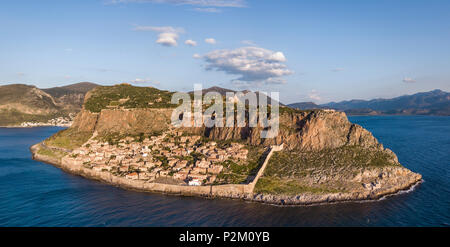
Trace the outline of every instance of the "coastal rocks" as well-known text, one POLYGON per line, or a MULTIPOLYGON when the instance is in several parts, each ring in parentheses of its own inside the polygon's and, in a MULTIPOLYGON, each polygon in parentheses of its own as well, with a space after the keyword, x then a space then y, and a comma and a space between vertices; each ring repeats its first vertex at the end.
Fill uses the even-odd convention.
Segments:
POLYGON ((368 183, 364 183, 362 184, 364 188, 370 190, 379 189, 381 187, 381 183, 378 181, 373 181, 375 182, 368 183))
POLYGON ((401 177, 393 183, 387 183, 375 182, 364 184, 368 187, 361 190, 357 190, 349 192, 329 193, 324 194, 306 193, 299 195, 271 195, 255 194, 250 200, 264 203, 282 205, 309 205, 340 202, 355 201, 374 200, 379 199, 385 196, 394 194, 407 189, 421 182, 423 178, 418 174, 414 174, 411 176, 401 177))

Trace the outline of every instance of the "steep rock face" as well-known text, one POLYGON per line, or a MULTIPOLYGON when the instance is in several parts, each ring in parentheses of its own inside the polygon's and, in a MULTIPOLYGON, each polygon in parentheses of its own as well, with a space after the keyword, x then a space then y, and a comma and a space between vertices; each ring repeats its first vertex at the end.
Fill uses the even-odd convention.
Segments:
MULTIPOLYGON (((370 132, 364 129, 360 126, 349 122, 344 112, 314 111, 299 122, 297 124, 300 130, 299 135, 301 141, 298 148, 306 150, 321 150, 327 148, 337 148, 346 145, 353 145, 362 146, 367 148, 378 147, 379 145, 377 141, 370 132)), ((296 144, 292 143, 291 146, 296 144)))
POLYGON ((280 123, 279 134, 276 138, 270 139, 262 139, 260 135, 262 128, 250 128, 246 127, 240 128, 236 127, 232 128, 214 128, 207 133, 207 136, 213 139, 227 140, 228 139, 243 139, 254 145, 279 145, 284 143, 286 148, 290 150, 297 149, 309 151, 326 149, 327 148, 337 148, 346 145, 353 145, 362 146, 368 148, 382 148, 382 146, 370 132, 358 125, 350 123, 344 113, 340 112, 317 110, 317 111, 294 113, 288 113, 280 115, 280 123))
MULTIPOLYGON (((203 135, 212 139, 221 140, 242 140, 254 145, 279 145, 284 143, 286 149, 291 150, 296 149, 306 151, 320 150, 329 148, 331 149, 349 145, 361 146, 367 148, 372 148, 383 149, 382 145, 378 143, 376 139, 371 133, 360 126, 349 122, 344 112, 329 112, 321 110, 316 111, 282 114, 280 117, 280 127, 278 137, 270 139, 262 139, 260 135, 262 128, 237 127, 226 127, 220 128, 214 127, 209 129, 204 127, 198 128, 182 128, 181 130, 192 133, 203 135)), ((99 133, 117 133, 126 134, 149 133, 163 130, 169 128, 172 109, 105 109, 98 113, 92 113, 86 110, 82 110, 76 118, 72 127, 80 131, 91 131, 95 130, 99 133)))
POLYGON ((171 110, 163 109, 136 109, 134 110, 102 110, 97 121, 96 131, 99 133, 116 133, 127 134, 148 133, 160 131, 167 129, 170 123, 171 110))
POLYGON ((88 111, 84 110, 81 110, 77 115, 75 118, 73 123, 70 129, 72 129, 79 132, 93 132, 95 129, 99 115, 98 113, 92 113, 88 111))
MULTIPOLYGON (((279 127, 278 135, 274 138, 267 139, 261 138, 262 127, 251 128, 247 126, 243 127, 215 127, 211 128, 201 127, 194 127, 180 128, 181 131, 197 134, 217 140, 241 140, 253 145, 278 145, 283 144, 286 149, 290 150, 313 151, 338 148, 346 145, 351 146, 358 146, 383 150, 382 146, 371 133, 360 126, 349 122, 345 113, 329 110, 296 111, 289 108, 280 108, 279 127)), ((169 108, 130 108, 116 105, 106 105, 99 109, 98 113, 92 113, 86 108, 80 113, 80 117, 75 120, 74 127, 83 129, 96 130, 99 134, 115 133, 126 134, 149 133, 166 129, 171 126, 170 120, 173 109, 169 108)), ((145 90, 124 85, 110 88, 104 88, 103 91, 98 88, 87 93, 85 97, 85 105, 95 96, 98 101, 106 97, 112 98, 120 104, 120 101, 127 102, 133 99, 137 101, 143 99, 125 94, 129 92, 138 93, 145 90), (122 95, 120 99, 115 99, 118 94, 122 95)), ((161 94, 162 90, 154 92, 161 94)), ((137 105, 145 105, 140 103, 137 105)))
POLYGON ((151 133, 154 132, 161 131, 169 127, 171 114, 171 110, 163 109, 136 109, 132 110, 120 109, 106 109, 98 113, 93 113, 86 110, 83 110, 77 115, 71 128, 81 132, 92 132, 96 131, 100 134, 116 133, 125 134, 151 133))

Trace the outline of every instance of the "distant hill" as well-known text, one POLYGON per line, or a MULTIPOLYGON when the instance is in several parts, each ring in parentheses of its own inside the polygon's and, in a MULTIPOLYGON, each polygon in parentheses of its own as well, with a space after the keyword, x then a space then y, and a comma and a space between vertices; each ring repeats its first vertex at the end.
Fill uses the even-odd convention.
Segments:
POLYGON ((65 86, 60 87, 56 87, 45 89, 41 89, 44 91, 48 93, 54 97, 58 98, 68 94, 77 93, 82 93, 84 94, 96 87, 99 85, 94 83, 88 82, 81 82, 79 83, 73 84, 65 86))
POLYGON ((67 116, 71 113, 76 113, 81 109, 86 92, 98 85, 91 83, 78 83, 71 85, 46 89, 40 89, 32 85, 19 84, 15 84, 0 86, 0 126, 6 126, 17 125, 23 122, 31 121, 44 122, 56 117, 67 116))
MULTIPOLYGON (((237 91, 220 87, 216 86, 215 86, 205 89, 202 90, 203 94, 205 94, 209 92, 217 92, 221 94, 222 96, 226 96, 227 91, 228 92, 232 92, 234 93, 239 92, 237 91)), ((271 104, 272 101, 274 101, 272 98, 268 97, 267 102, 269 104, 271 104)), ((244 91, 239 91, 241 92, 246 93, 251 91, 248 90, 242 90, 244 91)), ((280 102, 279 103, 280 106, 284 106, 285 105, 280 102)), ((194 93, 194 91, 191 91, 187 93, 194 93)), ((259 92, 257 91, 254 93, 258 93, 259 92)), ((259 103, 259 99, 258 97, 258 101, 259 103)), ((260 94, 256 94, 258 95, 260 94)))
POLYGON ((16 109, 25 113, 34 114, 46 114, 51 113, 57 111, 58 107, 56 102, 52 96, 37 88, 35 86, 22 84, 11 84, 13 85, 0 86, 0 109, 16 109))
MULTIPOLYGON (((450 115, 450 93, 440 90, 432 90, 434 91, 417 93, 412 95, 406 95, 389 99, 358 100, 354 100, 338 102, 332 102, 320 105, 318 106, 321 108, 330 108, 342 111, 344 111, 350 115, 450 115)), ((288 105, 294 108, 305 106, 308 107, 308 105, 304 103, 296 103, 288 105)))
MULTIPOLYGON (((233 92, 233 93, 237 92, 237 91, 220 87, 216 86, 214 86, 206 89, 202 89, 202 93, 205 94, 211 92, 217 92, 224 96, 225 96, 227 92, 233 92)), ((190 93, 194 93, 194 91, 189 91, 191 92, 187 92, 190 93)))
POLYGON ((323 107, 312 102, 297 102, 299 103, 295 103, 287 105, 288 106, 292 108, 298 109, 300 110, 319 109, 323 108, 323 107))
POLYGON ((77 111, 77 110, 81 109, 84 99, 85 94, 89 91, 98 86, 98 85, 93 83, 87 82, 83 82, 79 83, 67 85, 68 86, 50 88, 41 90, 49 94, 66 109, 69 110, 73 110, 77 111))

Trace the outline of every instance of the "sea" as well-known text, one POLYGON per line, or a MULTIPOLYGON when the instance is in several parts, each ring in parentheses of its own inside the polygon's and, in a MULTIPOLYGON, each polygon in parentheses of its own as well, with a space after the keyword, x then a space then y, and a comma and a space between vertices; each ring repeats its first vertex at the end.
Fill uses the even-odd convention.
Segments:
POLYGON ((349 120, 362 126, 370 131, 383 145, 396 153, 402 165, 413 171, 423 175, 424 182, 409 190, 374 201, 341 203, 311 206, 276 206, 230 199, 209 199, 193 197, 185 197, 130 191, 69 174, 56 167, 31 159, 30 146, 41 141, 62 129, 57 127, 15 128, 0 128, 0 226, 100 226, 275 226, 450 226, 450 117, 428 116, 352 116, 349 120))

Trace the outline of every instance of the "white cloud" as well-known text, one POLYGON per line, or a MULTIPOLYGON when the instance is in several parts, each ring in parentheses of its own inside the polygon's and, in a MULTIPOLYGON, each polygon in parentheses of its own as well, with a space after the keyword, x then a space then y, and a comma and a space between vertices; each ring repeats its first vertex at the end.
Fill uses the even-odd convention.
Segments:
POLYGON ((218 13, 223 12, 220 9, 216 8, 194 8, 193 10, 198 12, 213 13, 218 13))
POLYGON ((235 82, 237 81, 249 83, 255 83, 260 82, 268 84, 282 84, 286 81, 281 77, 294 73, 283 63, 287 60, 282 52, 275 52, 267 49, 256 47, 244 47, 232 50, 215 50, 203 56, 204 60, 207 62, 206 69, 209 70, 223 71, 228 74, 239 75, 238 79, 232 80, 235 82))
POLYGON ((216 44, 216 40, 213 38, 208 38, 204 40, 206 41, 205 42, 209 44, 216 44))
POLYGON ((193 46, 197 46, 197 42, 189 39, 190 40, 186 40, 185 43, 186 45, 193 46))
POLYGON ((414 83, 417 81, 415 80, 414 79, 409 77, 405 77, 405 79, 404 77, 402 81, 406 83, 414 83))
POLYGON ((320 101, 321 99, 320 95, 319 94, 316 90, 313 89, 313 91, 312 89, 308 95, 309 98, 313 100, 320 101))
POLYGON ((136 78, 136 79, 129 82, 131 84, 149 84, 158 85, 156 86, 160 85, 160 82, 158 81, 156 81, 149 79, 136 78))
POLYGON ((246 7, 246 1, 244 0, 108 0, 105 2, 109 4, 132 3, 164 3, 176 5, 187 5, 207 7, 234 7, 239 8, 246 7))
POLYGON ((174 33, 163 33, 159 34, 158 38, 156 41, 156 43, 166 46, 177 46, 177 44, 178 34, 174 33))
POLYGON ((137 26, 132 30, 139 31, 152 31, 160 33, 184 33, 184 29, 182 28, 175 28, 171 26, 137 26))
POLYGON ((151 31, 159 33, 158 38, 155 43, 161 44, 161 45, 170 47, 171 46, 177 46, 177 42, 180 33, 184 33, 184 29, 180 28, 176 28, 169 26, 138 26, 133 29, 133 30, 138 31, 151 31))
POLYGON ((276 62, 286 62, 286 59, 283 53, 281 52, 276 52, 272 54, 271 54, 268 59, 268 60, 276 62))
POLYGON ((254 41, 250 40, 242 40, 241 43, 245 45, 255 46, 256 44, 254 41))
POLYGON ((194 60, 195 59, 199 59, 203 57, 202 56, 196 53, 196 54, 193 55, 194 60))

